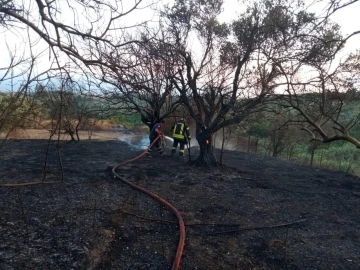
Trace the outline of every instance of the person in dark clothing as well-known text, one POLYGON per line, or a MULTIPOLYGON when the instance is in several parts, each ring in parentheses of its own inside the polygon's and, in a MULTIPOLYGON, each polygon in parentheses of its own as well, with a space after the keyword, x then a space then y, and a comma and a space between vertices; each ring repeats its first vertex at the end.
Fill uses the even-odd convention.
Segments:
MULTIPOLYGON (((162 121, 154 125, 150 132, 149 138, 150 140, 150 145, 153 144, 153 143, 158 136, 164 136, 162 131, 163 125, 164 127, 165 122, 163 119, 162 121)), ((162 155, 163 155, 163 150, 161 144, 161 138, 159 138, 154 144, 153 146, 148 149, 147 154, 149 156, 151 156, 152 150, 155 146, 156 147, 159 154, 162 155)))
POLYGON ((173 141, 173 147, 170 155, 174 155, 176 151, 178 144, 180 144, 179 155, 184 158, 184 151, 185 151, 184 147, 191 139, 189 128, 185 123, 183 119, 180 119, 178 122, 174 123, 171 129, 173 141))

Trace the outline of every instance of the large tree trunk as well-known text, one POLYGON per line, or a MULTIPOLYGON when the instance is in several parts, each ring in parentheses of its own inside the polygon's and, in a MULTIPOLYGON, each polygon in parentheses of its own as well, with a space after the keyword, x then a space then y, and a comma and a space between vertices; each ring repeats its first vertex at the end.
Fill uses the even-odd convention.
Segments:
POLYGON ((211 141, 211 134, 207 130, 203 130, 203 131, 197 134, 196 138, 199 144, 200 149, 200 153, 198 157, 191 163, 193 163, 197 166, 213 166, 217 165, 216 159, 212 150, 211 141))
POLYGON ((220 160, 220 164, 222 167, 223 163, 223 157, 224 151, 225 135, 225 128, 223 128, 222 141, 221 149, 220 160))
POLYGON ((79 141, 80 141, 79 131, 80 121, 82 120, 79 120, 78 123, 75 128, 75 134, 78 142, 79 141))
POLYGON ((149 132, 151 131, 153 127, 160 119, 160 112, 157 110, 146 110, 141 113, 141 119, 142 123, 143 123, 149 127, 149 132))

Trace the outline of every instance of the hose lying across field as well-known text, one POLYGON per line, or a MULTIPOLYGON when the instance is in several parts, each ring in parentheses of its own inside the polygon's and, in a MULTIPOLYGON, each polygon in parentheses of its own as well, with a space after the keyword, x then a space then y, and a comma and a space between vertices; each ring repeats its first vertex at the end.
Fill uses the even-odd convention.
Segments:
POLYGON ((149 149, 156 143, 156 141, 160 139, 159 135, 150 146, 142 153, 134 158, 120 163, 116 165, 112 168, 112 172, 114 176, 130 186, 148 195, 162 204, 175 214, 178 220, 179 228, 179 241, 175 258, 172 266, 172 270, 176 270, 179 269, 185 241, 185 225, 182 217, 179 211, 175 207, 165 200, 157 195, 135 184, 130 182, 119 175, 116 171, 119 167, 134 161, 144 156, 149 149))

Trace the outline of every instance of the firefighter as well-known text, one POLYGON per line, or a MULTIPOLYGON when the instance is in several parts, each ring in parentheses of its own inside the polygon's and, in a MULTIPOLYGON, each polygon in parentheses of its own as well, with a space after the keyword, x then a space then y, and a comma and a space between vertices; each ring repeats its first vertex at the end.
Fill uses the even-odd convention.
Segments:
MULTIPOLYGON (((158 136, 159 136, 163 137, 164 135, 162 131, 163 127, 165 124, 165 120, 162 120, 162 121, 154 125, 150 132, 149 138, 150 140, 150 146, 154 141, 158 136)), ((161 144, 161 138, 159 138, 152 147, 149 148, 147 152, 147 155, 151 157, 152 149, 152 148, 156 147, 159 154, 162 155, 163 155, 163 150, 161 144)))
POLYGON ((184 158, 184 154, 185 148, 184 150, 185 144, 186 144, 191 140, 191 136, 190 134, 189 127, 185 124, 184 119, 180 119, 178 122, 174 123, 171 129, 173 140, 173 147, 171 153, 172 157, 175 154, 178 144, 180 144, 179 155, 184 158))

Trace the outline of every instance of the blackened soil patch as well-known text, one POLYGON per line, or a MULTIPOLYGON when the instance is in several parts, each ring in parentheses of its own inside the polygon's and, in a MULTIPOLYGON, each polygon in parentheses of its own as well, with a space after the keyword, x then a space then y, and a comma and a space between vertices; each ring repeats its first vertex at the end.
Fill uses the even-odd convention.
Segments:
MULTIPOLYGON (((272 158, 227 150, 224 156, 225 167, 199 168, 188 165, 182 159, 166 156, 140 159, 119 169, 121 176, 159 195, 175 206, 183 215, 186 225, 186 243, 180 269, 360 269, 360 182, 358 178, 344 173, 302 166, 272 158)), ((0 187, 0 269, 171 269, 178 242, 178 230, 177 221, 173 214, 147 196, 129 187, 121 181, 113 178, 111 168, 118 163, 131 158, 141 153, 118 141, 85 141, 78 143, 64 143, 60 149, 64 171, 64 183, 16 187, 0 187)), ((47 140, 19 140, 8 141, 0 152, 0 183, 18 183, 42 180, 46 170, 46 181, 58 181, 60 176, 56 145, 51 145, 46 169, 44 165, 47 140)))

